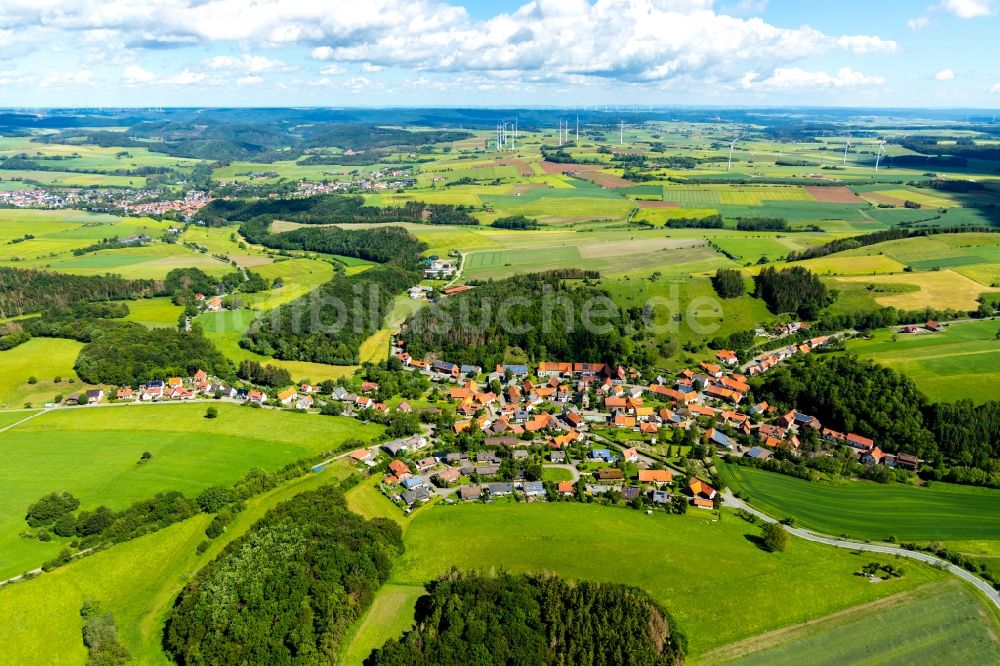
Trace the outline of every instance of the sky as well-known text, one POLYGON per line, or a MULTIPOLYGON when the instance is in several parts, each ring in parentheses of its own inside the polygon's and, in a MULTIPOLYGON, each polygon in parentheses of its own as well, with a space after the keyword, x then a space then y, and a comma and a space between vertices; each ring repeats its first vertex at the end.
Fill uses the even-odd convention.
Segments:
POLYGON ((491 0, 0 0, 0 107, 237 106, 545 106, 664 105, 950 107, 1000 109, 1000 0, 491 0))

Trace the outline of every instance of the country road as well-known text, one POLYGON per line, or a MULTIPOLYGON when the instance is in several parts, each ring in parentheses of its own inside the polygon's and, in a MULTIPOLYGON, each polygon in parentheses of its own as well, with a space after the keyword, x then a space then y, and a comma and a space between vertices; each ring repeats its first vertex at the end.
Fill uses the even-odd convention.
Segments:
MULTIPOLYGON (((853 541, 822 534, 795 527, 785 526, 786 530, 794 536, 810 541, 840 548, 894 555, 923 562, 946 570, 971 584, 982 592, 1000 610, 1000 593, 988 583, 964 569, 928 553, 913 551, 889 544, 876 544, 853 541)), ((734 496, 728 489, 722 493, 723 505, 731 508, 742 509, 767 522, 774 523, 779 521, 752 507, 742 500, 734 496)))

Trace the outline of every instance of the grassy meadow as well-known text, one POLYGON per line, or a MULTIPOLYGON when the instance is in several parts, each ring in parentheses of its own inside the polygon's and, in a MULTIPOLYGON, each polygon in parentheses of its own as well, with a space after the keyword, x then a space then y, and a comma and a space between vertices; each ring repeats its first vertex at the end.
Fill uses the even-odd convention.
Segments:
POLYGON ((999 620, 994 610, 988 608, 973 590, 956 581, 930 585, 883 599, 845 613, 837 613, 810 623, 766 634, 724 647, 707 655, 702 663, 736 666, 776 666, 808 663, 816 666, 867 663, 905 666, 916 663, 961 663, 970 666, 987 666, 1000 662, 999 620))
POLYGON ((156 532, 81 559, 31 581, 0 588, 0 609, 9 620, 0 624, 0 644, 5 646, 5 659, 18 664, 77 665, 86 662, 86 650, 81 640, 82 620, 78 611, 86 598, 96 598, 115 615, 120 639, 130 652, 135 664, 172 664, 161 649, 161 636, 163 625, 177 595, 191 576, 216 557, 226 544, 239 537, 271 508, 294 495, 348 476, 349 470, 344 464, 335 464, 320 473, 300 477, 247 501, 247 508, 235 516, 223 535, 216 538, 205 552, 199 555, 196 550, 212 517, 203 514, 156 532))
MULTIPOLYGON (((906 577, 875 586, 853 573, 872 558, 793 539, 784 553, 777 555, 764 552, 752 541, 758 530, 726 511, 721 522, 708 512, 693 512, 684 516, 648 515, 627 509, 569 503, 438 506, 417 513, 405 531, 406 552, 390 580, 395 585, 418 586, 453 567, 478 570, 549 571, 572 578, 629 583, 644 588, 671 611, 688 638, 693 656, 763 632, 818 617, 941 579, 943 574, 921 565, 910 566, 906 577), (710 606, 711 621, 704 616, 710 606), (767 596, 756 593, 767 588, 767 596)), ((397 615, 388 611, 381 621, 394 630, 401 624, 397 615)), ((376 642, 364 635, 365 644, 376 642)))
POLYGON ((776 517, 792 517, 802 526, 833 535, 872 540, 884 540, 891 536, 900 541, 939 541, 977 539, 993 541, 1000 540, 1000 491, 984 488, 938 483, 926 488, 897 484, 884 485, 871 482, 848 481, 838 484, 811 482, 761 470, 719 462, 719 470, 731 490, 744 492, 754 506, 776 517))
POLYGON ((49 492, 66 490, 80 499, 83 510, 104 504, 116 510, 162 491, 178 490, 191 497, 209 485, 231 485, 253 466, 273 471, 295 460, 340 448, 345 439, 378 440, 383 428, 345 417, 325 417, 242 407, 218 402, 219 418, 204 419, 206 405, 168 403, 153 405, 92 406, 48 412, 0 434, 0 551, 0 579, 34 568, 55 555, 61 547, 60 539, 45 543, 17 536, 26 528, 24 513, 28 505, 49 492), (150 462, 138 466, 139 456, 148 451, 154 455, 150 462))
POLYGON ((847 351, 895 369, 913 379, 931 401, 950 402, 961 399, 968 399, 978 403, 990 400, 1000 400, 1000 354, 997 349, 997 335, 1000 330, 1000 322, 992 320, 950 324, 940 333, 901 334, 891 330, 875 331, 869 339, 856 338, 847 342, 847 351))

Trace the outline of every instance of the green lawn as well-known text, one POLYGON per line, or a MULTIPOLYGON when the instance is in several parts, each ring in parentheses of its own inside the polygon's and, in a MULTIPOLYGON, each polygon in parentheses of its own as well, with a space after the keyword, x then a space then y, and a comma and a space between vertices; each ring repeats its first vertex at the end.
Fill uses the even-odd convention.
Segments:
POLYGON ((4 662, 15 664, 79 665, 86 662, 86 652, 81 639, 82 622, 78 612, 85 598, 97 598, 116 616, 119 637, 131 653, 135 664, 172 664, 161 650, 161 635, 164 621, 179 591, 195 572, 217 556, 225 545, 242 534, 272 507, 296 494, 344 477, 349 473, 346 465, 336 464, 321 473, 300 477, 247 502, 247 509, 236 516, 205 553, 197 555, 195 549, 204 538, 204 530, 210 521, 210 516, 200 515, 151 534, 84 558, 31 581, 0 589, 0 605, 5 621, 0 623, 0 645, 4 646, 4 662))
POLYGON ((628 583, 643 587, 670 610, 688 636, 693 655, 770 630, 822 616, 942 578, 945 574, 917 564, 908 566, 906 577, 875 585, 853 574, 873 558, 792 538, 785 553, 770 555, 752 542, 759 530, 726 511, 721 522, 713 520, 713 513, 700 511, 677 517, 660 513, 650 516, 628 509, 569 503, 438 505, 417 513, 405 532, 406 551, 394 570, 392 584, 418 586, 454 567, 483 570, 502 568, 515 572, 548 571, 572 578, 628 583))
POLYGON ((543 480, 554 482, 567 481, 573 480, 573 473, 568 469, 556 467, 545 467, 543 470, 543 480))
POLYGON ((734 666, 790 666, 807 663, 813 666, 870 663, 905 666, 913 664, 962 664, 966 666, 987 666, 1000 663, 1000 649, 997 636, 998 624, 996 616, 972 590, 955 581, 931 585, 887 599, 885 604, 875 603, 863 612, 842 614, 773 638, 768 635, 721 649, 718 660, 706 658, 706 663, 725 663, 734 666))
POLYGON ((178 490, 191 497, 209 485, 233 483, 252 467, 274 470, 300 458, 339 448, 347 438, 370 440, 380 437, 382 427, 343 417, 325 417, 218 404, 219 418, 204 419, 205 404, 171 404, 63 409, 44 414, 0 434, 0 552, 0 579, 34 568, 55 554, 63 546, 59 538, 47 543, 17 536, 27 527, 23 518, 27 505, 49 492, 66 490, 78 497, 84 510, 103 504, 116 509, 163 491, 178 490), (153 453, 153 460, 143 465, 136 464, 143 451, 153 453))
POLYGON ((950 325, 943 332, 930 334, 897 334, 893 331, 877 331, 871 340, 854 339, 847 344, 848 350, 864 358, 869 358, 909 376, 932 401, 952 402, 961 399, 970 399, 977 403, 1000 399, 1000 357, 996 336, 1000 328, 1000 322, 993 320, 980 321, 950 325))
POLYGON ((983 488, 936 483, 929 489, 899 484, 885 485, 867 482, 845 482, 839 485, 809 481, 746 467, 730 465, 719 462, 719 468, 731 489, 747 493, 751 504, 777 517, 792 516, 803 526, 834 535, 846 535, 859 539, 883 540, 891 536, 903 541, 1000 539, 1000 491, 983 488))

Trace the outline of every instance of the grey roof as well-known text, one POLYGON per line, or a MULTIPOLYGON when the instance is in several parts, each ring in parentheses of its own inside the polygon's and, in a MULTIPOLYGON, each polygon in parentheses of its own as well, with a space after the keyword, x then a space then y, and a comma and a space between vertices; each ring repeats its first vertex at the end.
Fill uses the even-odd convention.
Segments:
POLYGON ((408 490, 402 493, 402 497, 405 502, 410 505, 418 501, 426 500, 430 498, 429 491, 423 487, 419 487, 412 490, 408 490))
POLYGON ((533 482, 525 482, 523 485, 524 492, 527 494, 545 494, 544 484, 538 480, 533 482))
POLYGON ((460 488, 459 493, 461 499, 478 499, 482 493, 482 487, 478 485, 467 485, 460 488))
POLYGON ((500 494, 508 494, 513 492, 513 483, 507 482, 496 482, 494 483, 489 483, 486 487, 491 495, 500 494))

